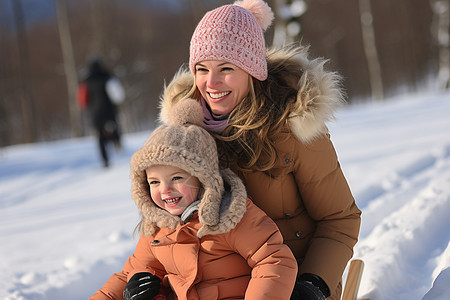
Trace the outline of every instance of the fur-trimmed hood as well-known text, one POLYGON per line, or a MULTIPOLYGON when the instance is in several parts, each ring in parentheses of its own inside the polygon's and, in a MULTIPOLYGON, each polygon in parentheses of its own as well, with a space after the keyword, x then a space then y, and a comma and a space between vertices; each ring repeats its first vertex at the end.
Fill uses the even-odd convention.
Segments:
MULTIPOLYGON (((224 184, 224 188, 211 193, 207 197, 203 193, 200 203, 198 213, 200 223, 203 225, 196 235, 200 238, 206 235, 230 232, 241 220, 246 211, 247 194, 244 186, 242 182, 235 173, 228 169, 220 171, 224 184)), ((154 204, 150 197, 144 171, 132 172, 132 196, 138 207, 141 217, 140 229, 142 234, 147 235, 152 235, 157 232, 160 228, 167 228, 174 229, 182 223, 181 217, 170 214, 170 213, 154 204)))
MULTIPOLYGON (((341 85, 342 77, 337 73, 324 70, 324 65, 327 61, 319 58, 312 60, 308 58, 308 47, 296 45, 294 46, 288 46, 278 50, 272 49, 267 50, 266 55, 268 66, 269 76, 286 76, 278 72, 280 64, 284 66, 284 74, 290 70, 302 70, 302 75, 298 83, 298 91, 296 104, 289 115, 289 125, 291 130, 299 140, 306 143, 327 132, 326 122, 333 119, 335 110, 345 102, 345 95, 341 85)), ((162 123, 166 123, 169 118, 169 112, 172 106, 187 95, 194 83, 194 77, 192 73, 183 66, 175 75, 171 82, 165 88, 160 104, 161 109, 159 118, 162 123)))

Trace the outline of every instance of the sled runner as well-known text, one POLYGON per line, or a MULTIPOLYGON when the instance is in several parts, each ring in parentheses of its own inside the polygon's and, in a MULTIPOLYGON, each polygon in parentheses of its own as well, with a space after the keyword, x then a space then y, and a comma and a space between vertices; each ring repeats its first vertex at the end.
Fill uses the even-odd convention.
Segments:
MULTIPOLYGON (((361 259, 356 259, 351 261, 349 268, 347 279, 345 284, 344 289, 342 296, 342 300, 357 300, 357 296, 364 267, 364 263, 361 259)), ((369 299, 363 299, 366 300, 371 300, 369 299)))

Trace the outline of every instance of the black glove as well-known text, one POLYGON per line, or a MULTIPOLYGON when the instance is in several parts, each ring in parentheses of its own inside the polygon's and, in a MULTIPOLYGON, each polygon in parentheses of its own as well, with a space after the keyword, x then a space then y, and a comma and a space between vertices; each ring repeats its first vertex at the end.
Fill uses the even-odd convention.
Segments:
POLYGON ((301 275, 297 280, 295 284, 293 292, 291 296, 290 300, 326 300, 330 295, 329 289, 325 282, 318 276, 313 274, 306 273, 301 275))
POLYGON ((137 300, 152 299, 158 294, 161 287, 161 280, 157 276, 147 272, 141 272, 133 275, 129 281, 126 285, 124 290, 123 295, 124 300, 137 300))

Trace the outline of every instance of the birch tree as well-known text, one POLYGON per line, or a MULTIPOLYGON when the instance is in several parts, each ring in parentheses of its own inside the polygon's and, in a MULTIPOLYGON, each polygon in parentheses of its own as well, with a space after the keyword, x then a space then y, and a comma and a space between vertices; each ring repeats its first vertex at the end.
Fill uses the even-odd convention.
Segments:
POLYGON ((73 49, 68 16, 66 0, 55 0, 59 34, 60 40, 64 63, 64 67, 67 86, 68 98, 67 96, 70 118, 71 128, 73 136, 81 136, 81 124, 80 111, 76 101, 78 82, 73 49))
POLYGON ((384 90, 383 86, 381 69, 376 42, 375 33, 373 23, 373 17, 370 0, 359 0, 359 6, 361 26, 363 45, 365 55, 368 67, 370 87, 371 89, 371 95, 373 99, 379 101, 384 98, 384 90))
POLYGON ((439 90, 447 90, 450 86, 450 37, 449 33, 450 25, 450 0, 430 0, 431 8, 433 12, 433 21, 431 27, 431 31, 438 46, 438 67, 437 86, 439 90))
POLYGON ((277 15, 274 20, 274 35, 272 45, 279 47, 299 40, 300 32, 301 32, 300 19, 299 19, 306 11, 308 6, 306 1, 302 0, 275 0, 275 14, 277 15))

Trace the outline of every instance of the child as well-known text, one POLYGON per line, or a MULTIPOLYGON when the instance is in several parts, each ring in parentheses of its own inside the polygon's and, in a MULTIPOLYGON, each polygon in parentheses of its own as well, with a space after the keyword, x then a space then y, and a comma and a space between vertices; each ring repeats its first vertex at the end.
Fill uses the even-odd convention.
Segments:
POLYGON ((132 195, 140 211, 141 221, 139 225, 141 236, 134 253, 125 264, 122 271, 113 275, 90 299, 149 299, 167 299, 172 298, 184 299, 290 299, 297 273, 297 263, 289 248, 283 244, 282 237, 275 223, 249 200, 241 180, 230 170, 219 170, 217 151, 215 141, 209 133, 200 127, 203 117, 202 107, 194 100, 187 100, 175 105, 170 112, 170 124, 161 126, 152 133, 144 146, 133 155, 131 162, 132 195))

